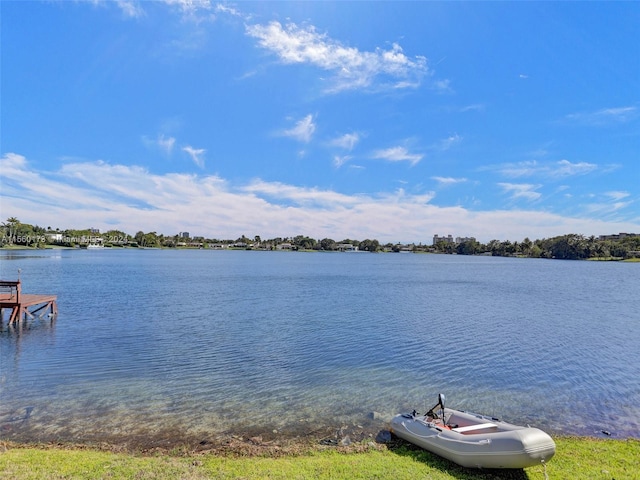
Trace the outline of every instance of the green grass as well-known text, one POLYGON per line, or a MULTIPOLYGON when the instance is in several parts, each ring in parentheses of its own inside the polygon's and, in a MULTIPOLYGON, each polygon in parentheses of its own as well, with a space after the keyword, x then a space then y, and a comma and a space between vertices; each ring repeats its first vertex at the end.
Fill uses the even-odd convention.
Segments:
POLYGON ((540 466, 519 470, 477 470, 465 469, 403 442, 389 448, 363 446, 360 452, 345 452, 334 449, 310 449, 298 454, 270 456, 238 456, 207 453, 167 454, 146 455, 133 453, 121 453, 80 448, 38 447, 19 445, 0 445, 0 478, 17 480, 38 479, 178 479, 190 480, 211 479, 429 479, 437 480, 452 479, 589 479, 640 479, 640 440, 623 440, 562 437, 556 439, 557 453, 546 467, 540 466))

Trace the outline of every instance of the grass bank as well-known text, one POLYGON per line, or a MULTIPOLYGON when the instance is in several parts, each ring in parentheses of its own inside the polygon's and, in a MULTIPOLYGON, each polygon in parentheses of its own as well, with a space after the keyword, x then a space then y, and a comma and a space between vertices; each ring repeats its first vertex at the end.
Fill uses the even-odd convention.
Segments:
POLYGON ((634 439, 625 440, 561 437, 555 439, 558 451, 548 465, 532 467, 522 470, 475 470, 465 469, 399 440, 385 447, 374 444, 362 444, 346 448, 310 447, 294 453, 244 456, 236 453, 189 452, 181 451, 148 454, 48 445, 34 446, 0 443, 0 478, 20 480, 42 479, 182 479, 186 480, 217 479, 429 479, 437 480, 454 479, 518 479, 617 479, 639 479, 640 440, 634 439))

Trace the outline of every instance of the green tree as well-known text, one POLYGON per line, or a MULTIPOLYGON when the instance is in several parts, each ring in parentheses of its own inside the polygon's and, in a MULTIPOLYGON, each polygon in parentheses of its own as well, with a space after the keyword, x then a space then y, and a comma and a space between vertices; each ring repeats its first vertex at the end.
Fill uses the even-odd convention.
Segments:
POLYGON ((496 239, 492 239, 487 245, 487 251, 491 252, 492 256, 498 256, 501 254, 500 251, 500 241, 496 239))
POLYGON ((475 255, 479 250, 479 245, 477 241, 470 240, 459 243, 456 247, 456 253, 463 255, 475 255))
POLYGON ((582 235, 572 234, 554 238, 551 247, 551 253, 553 258, 562 259, 577 259, 586 258, 585 243, 584 237, 582 235))
POLYGON ((139 231, 134 235, 134 239, 137 244, 141 246, 143 245, 144 238, 144 234, 145 235, 143 231, 139 231))
POLYGON ((13 244, 17 236, 17 229, 20 225, 20 221, 15 217, 9 217, 6 222, 2 222, 3 232, 3 243, 9 244, 9 245, 13 244))
POLYGON ((157 247, 161 246, 161 245, 158 239, 157 233, 154 231, 143 235, 142 238, 141 242, 139 242, 139 245, 145 247, 157 247))
POLYGON ((378 240, 364 239, 366 240, 364 240, 358 244, 358 249, 362 251, 374 252, 378 252, 380 250, 380 246, 378 240))
POLYGON ((317 242, 316 240, 306 236, 298 235, 292 240, 291 244, 301 249, 310 250, 315 248, 317 242))
POLYGON ((336 243, 333 239, 325 238, 320 241, 320 248, 321 250, 332 251, 336 249, 336 243))
POLYGON ((619 242, 612 242, 610 249, 610 252, 611 256, 621 258, 627 258, 629 250, 623 243, 619 242))
POLYGON ((542 254, 542 251, 540 247, 534 243, 530 247, 529 251, 528 256, 534 258, 540 258, 542 254))

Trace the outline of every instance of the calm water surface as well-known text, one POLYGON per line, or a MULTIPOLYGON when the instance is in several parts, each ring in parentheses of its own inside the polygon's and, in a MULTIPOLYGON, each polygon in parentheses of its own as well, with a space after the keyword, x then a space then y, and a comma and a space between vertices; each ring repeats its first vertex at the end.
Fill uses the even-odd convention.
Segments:
POLYGON ((116 441, 136 439, 160 442, 171 437, 219 439, 229 434, 309 435, 321 428, 350 426, 376 432, 398 411, 429 408, 443 391, 451 407, 495 415, 513 423, 537 425, 551 433, 601 435, 604 429, 617 437, 640 437, 640 268, 638 264, 402 254, 133 250, 0 251, 0 278, 15 279, 20 268, 25 293, 58 294, 59 316, 53 324, 47 319, 30 321, 21 328, 10 328, 4 320, 0 334, 0 438, 17 440, 116 441))

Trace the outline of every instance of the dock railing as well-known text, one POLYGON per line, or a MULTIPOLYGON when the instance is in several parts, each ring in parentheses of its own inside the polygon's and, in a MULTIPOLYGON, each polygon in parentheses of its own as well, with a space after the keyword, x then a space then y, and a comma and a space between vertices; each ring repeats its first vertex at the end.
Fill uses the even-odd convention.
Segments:
POLYGON ((4 317, 4 308, 12 311, 9 320, 9 324, 13 324, 27 318, 35 318, 35 314, 40 312, 40 319, 49 312, 52 319, 56 318, 57 312, 56 295, 31 294, 23 294, 21 290, 21 280, 14 281, 0 280, 0 327, 4 317))
POLYGON ((0 294, 4 294, 2 296, 5 304, 8 303, 15 303, 17 306, 20 302, 21 290, 21 280, 14 281, 0 280, 0 294))

